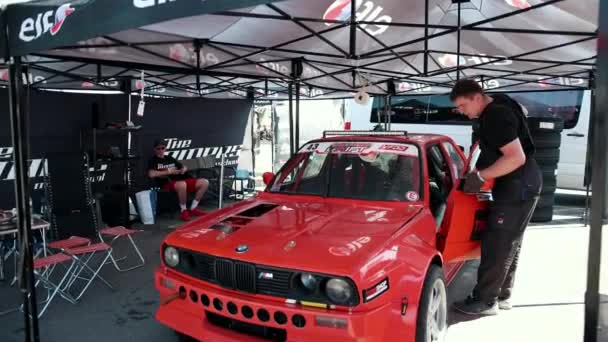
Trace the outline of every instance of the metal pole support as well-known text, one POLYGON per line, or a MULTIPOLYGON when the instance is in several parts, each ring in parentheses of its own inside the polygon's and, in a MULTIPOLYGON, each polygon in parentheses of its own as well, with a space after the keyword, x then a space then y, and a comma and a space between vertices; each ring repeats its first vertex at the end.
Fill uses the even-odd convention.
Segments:
POLYGON ((224 179, 225 159, 225 146, 221 146, 221 157, 220 159, 221 163, 220 170, 219 191, 219 202, 218 207, 219 209, 223 208, 223 204, 224 184, 224 179))
POLYGON ((23 102, 26 97, 23 91, 23 80, 20 57, 15 57, 9 61, 9 98, 10 118, 15 169, 15 199, 18 216, 18 234, 20 246, 20 260, 18 269, 20 288, 23 295, 26 341, 39 341, 38 313, 33 266, 33 257, 31 235, 31 218, 30 190, 28 172, 29 143, 28 122, 28 116, 23 102))

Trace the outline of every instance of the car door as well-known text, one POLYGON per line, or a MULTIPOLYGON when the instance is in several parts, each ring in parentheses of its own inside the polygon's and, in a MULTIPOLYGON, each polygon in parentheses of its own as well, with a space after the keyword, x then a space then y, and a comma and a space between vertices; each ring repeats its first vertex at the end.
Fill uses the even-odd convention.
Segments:
MULTIPOLYGON (((459 181, 459 185, 448 196, 445 216, 437 236, 437 248, 443 253, 444 263, 476 259, 480 257, 480 234, 487 224, 488 204, 488 200, 491 199, 491 194, 488 190, 484 190, 478 194, 472 194, 464 193, 461 189, 462 181, 459 181)), ((475 164, 480 152, 477 144, 472 147, 470 155, 460 176, 463 177, 466 172, 470 172, 475 168, 475 164)), ((485 185, 483 189, 488 189, 485 185)))

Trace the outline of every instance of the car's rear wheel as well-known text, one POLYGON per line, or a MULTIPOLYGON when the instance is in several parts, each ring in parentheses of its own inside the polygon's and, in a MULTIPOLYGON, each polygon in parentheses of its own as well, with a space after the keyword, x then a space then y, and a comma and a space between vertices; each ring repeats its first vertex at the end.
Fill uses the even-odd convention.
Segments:
POLYGON ((441 342, 445 341, 447 330, 447 293, 442 270, 439 266, 432 265, 427 274, 424 284, 418 311, 416 337, 416 342, 441 342))

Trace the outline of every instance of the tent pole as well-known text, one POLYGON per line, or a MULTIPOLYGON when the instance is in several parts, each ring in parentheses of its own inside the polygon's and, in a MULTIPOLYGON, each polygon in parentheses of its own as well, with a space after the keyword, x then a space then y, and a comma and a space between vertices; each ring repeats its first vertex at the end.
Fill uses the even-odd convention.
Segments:
MULTIPOLYGON (((251 125, 250 129, 251 137, 251 147, 252 169, 252 174, 255 179, 256 173, 255 174, 256 167, 255 152, 256 144, 255 131, 254 126, 256 123, 256 117, 257 117, 255 109, 255 101, 252 106, 251 113, 251 125)), ((258 135, 258 141, 260 141, 260 137, 258 135)), ((260 143, 260 147, 261 149, 261 145, 260 143)))
POLYGON ((457 40, 457 54, 456 58, 457 59, 456 78, 457 82, 460 78, 460 63, 461 41, 461 2, 459 1, 457 5, 458 7, 458 11, 457 15, 458 19, 457 40))
MULTIPOLYGON (((589 216, 590 194, 590 188, 592 176, 591 171, 591 164, 593 153, 593 126, 589 124, 587 135, 587 149, 585 165, 584 184, 586 188, 585 205, 584 216, 584 224, 586 227, 589 223, 589 216)), ((595 108, 596 95, 595 86, 594 72, 590 70, 589 77, 590 99, 590 121, 593 122, 593 117, 596 115, 595 108)))
POLYGON ((291 81, 288 86, 289 108, 289 123, 290 145, 290 156, 294 156, 294 136, 293 125, 294 127, 293 118, 293 84, 291 81))
POLYGON ((200 60, 201 47, 202 43, 198 39, 193 42, 193 43, 195 50, 196 56, 196 66, 197 70, 196 77, 196 82, 197 92, 200 98, 201 94, 200 70, 201 68, 201 58, 200 60))
POLYGON ((350 59, 354 59, 356 54, 356 30, 357 26, 356 21, 356 2, 355 0, 351 0, 351 6, 350 29, 350 34, 349 55, 350 59))
POLYGON ((391 114, 392 110, 391 105, 391 96, 389 93, 387 96, 387 110, 388 126, 388 130, 391 131, 392 129, 392 124, 391 119, 392 121, 391 114))
POLYGON ((424 29, 425 31, 424 52, 424 59, 423 70, 424 76, 427 76, 428 72, 428 32, 429 26, 428 28, 429 20, 429 0, 425 0, 425 25, 424 29))
POLYGON ((297 81, 295 91, 296 91, 295 96, 295 137, 294 152, 298 150, 299 150, 300 144, 300 92, 301 86, 299 81, 297 81))
POLYGON ((225 146, 221 146, 220 167, 219 191, 218 208, 221 209, 223 208, 223 203, 224 185, 224 181, 225 159, 225 146))
POLYGON ((277 132, 275 124, 276 124, 276 112, 275 105, 273 101, 270 101, 271 113, 271 159, 272 161, 271 170, 274 174, 275 170, 275 139, 277 135, 276 132, 277 132))
MULTIPOLYGON (((598 342, 599 303, 599 294, 603 219, 606 205, 606 174, 607 170, 606 159, 608 155, 608 150, 604 148, 608 142, 608 137, 605 133, 608 128, 608 124, 604 115, 592 115, 590 124, 593 130, 593 151, 594 155, 592 161, 592 178, 593 200, 591 204, 591 222, 589 233, 587 276, 587 284, 585 296, 585 311, 584 342, 598 342), (604 151, 602 156, 600 151, 604 151)), ((605 113, 608 109, 608 98, 606 91, 608 84, 608 50, 604 44, 597 44, 597 90, 595 109, 595 113, 605 113)), ((601 1, 599 11, 599 37, 605 35, 608 30, 608 5, 601 1)))
POLYGON ((31 217, 30 191, 27 160, 29 155, 29 144, 28 119, 23 101, 25 97, 23 93, 23 80, 21 66, 21 57, 14 57, 9 62, 9 98, 12 139, 14 153, 13 157, 15 166, 15 199, 18 216, 18 221, 20 250, 19 277, 20 290, 24 296, 24 314, 26 341, 40 341, 39 334, 37 302, 34 280, 31 232, 31 217))

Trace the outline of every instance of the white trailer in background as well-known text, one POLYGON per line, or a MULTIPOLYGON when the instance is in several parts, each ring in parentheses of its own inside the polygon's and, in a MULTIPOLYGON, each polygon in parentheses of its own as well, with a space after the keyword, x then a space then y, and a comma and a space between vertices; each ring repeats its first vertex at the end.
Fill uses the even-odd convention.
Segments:
MULTIPOLYGON (((562 189, 585 190, 584 179, 590 111, 590 91, 556 91, 552 92, 522 92, 508 94, 525 106, 530 116, 548 116, 559 115, 565 119, 565 128, 562 133, 562 138, 557 176, 557 187, 562 189)), ((423 96, 393 97, 393 109, 395 113, 391 120, 391 129, 420 133, 428 133, 443 134, 449 136, 468 152, 471 144, 472 125, 459 114, 453 112, 451 104, 447 95, 423 96)), ((370 101, 365 105, 360 105, 349 99, 346 103, 346 115, 345 119, 351 130, 370 130, 379 122, 374 108, 378 106, 382 107, 382 103, 376 99, 370 101)))

